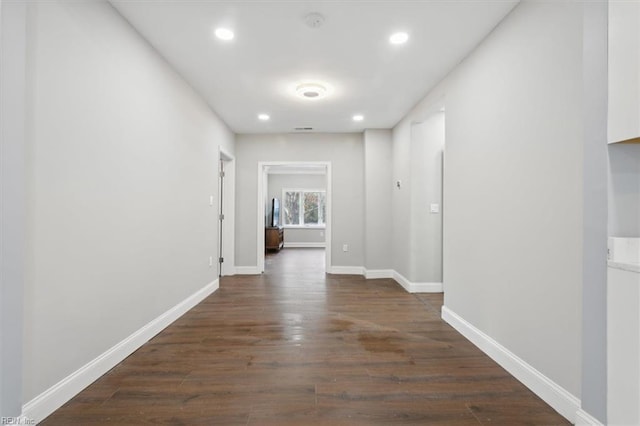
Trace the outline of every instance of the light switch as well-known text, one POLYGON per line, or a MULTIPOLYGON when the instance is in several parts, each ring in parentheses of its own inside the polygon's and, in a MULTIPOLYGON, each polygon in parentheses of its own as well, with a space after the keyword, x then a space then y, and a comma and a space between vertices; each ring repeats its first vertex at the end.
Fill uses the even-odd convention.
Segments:
POLYGON ((436 214, 434 213, 439 213, 439 204, 430 204, 430 212, 436 214))

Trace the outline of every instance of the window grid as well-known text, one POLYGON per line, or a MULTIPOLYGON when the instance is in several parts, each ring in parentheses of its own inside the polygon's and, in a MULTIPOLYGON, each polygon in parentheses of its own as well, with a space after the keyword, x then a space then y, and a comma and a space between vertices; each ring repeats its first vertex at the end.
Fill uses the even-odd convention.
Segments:
POLYGON ((325 225, 326 211, 326 191, 313 189, 283 189, 283 206, 282 210, 283 218, 283 225, 290 227, 322 227, 325 225))

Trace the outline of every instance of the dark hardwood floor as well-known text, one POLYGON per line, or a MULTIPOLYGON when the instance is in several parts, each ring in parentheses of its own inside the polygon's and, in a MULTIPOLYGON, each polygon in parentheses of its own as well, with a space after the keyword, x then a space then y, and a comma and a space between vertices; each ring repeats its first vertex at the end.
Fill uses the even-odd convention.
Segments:
POLYGON ((286 249, 266 257, 267 272, 261 276, 223 277, 220 289, 46 419, 43 425, 146 424, 197 425, 358 425, 375 424, 470 425, 487 424, 512 425, 556 425, 569 423, 468 341, 440 319, 442 294, 408 294, 391 279, 365 280, 362 276, 324 275, 324 251, 316 249, 286 249))

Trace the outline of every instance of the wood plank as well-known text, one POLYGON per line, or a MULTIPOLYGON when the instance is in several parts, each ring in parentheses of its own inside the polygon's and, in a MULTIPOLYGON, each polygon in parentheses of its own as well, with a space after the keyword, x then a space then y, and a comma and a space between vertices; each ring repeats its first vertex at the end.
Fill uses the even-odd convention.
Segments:
POLYGON ((408 294, 392 279, 366 280, 362 277, 324 274, 324 249, 286 249, 268 256, 268 271, 261 276, 223 277, 220 289, 46 419, 42 425, 99 424, 153 424, 298 425, 427 424, 431 425, 528 424, 552 425, 569 423, 441 319, 442 294, 408 294))

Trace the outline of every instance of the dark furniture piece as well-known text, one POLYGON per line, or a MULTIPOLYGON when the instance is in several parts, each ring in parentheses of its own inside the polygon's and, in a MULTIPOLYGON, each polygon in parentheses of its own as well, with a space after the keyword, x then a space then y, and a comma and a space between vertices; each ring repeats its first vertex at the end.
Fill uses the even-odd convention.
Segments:
POLYGON ((266 227, 265 230, 265 250, 279 250, 283 247, 284 243, 284 227, 266 227))

